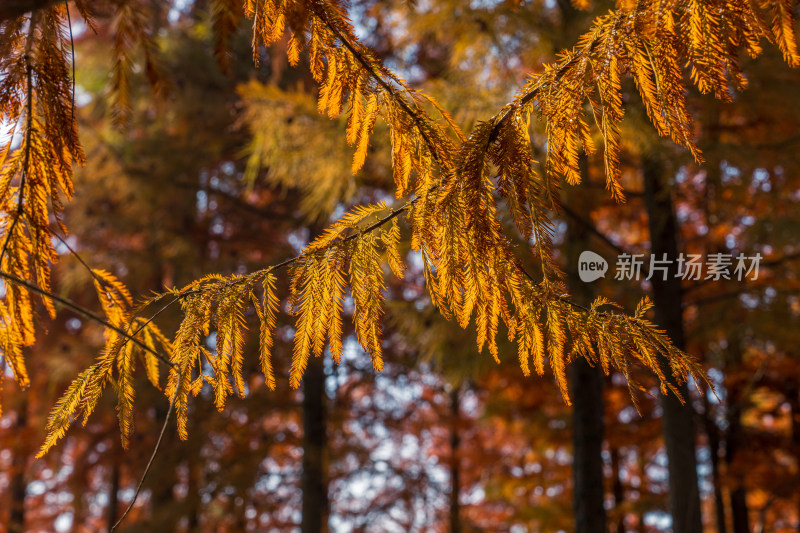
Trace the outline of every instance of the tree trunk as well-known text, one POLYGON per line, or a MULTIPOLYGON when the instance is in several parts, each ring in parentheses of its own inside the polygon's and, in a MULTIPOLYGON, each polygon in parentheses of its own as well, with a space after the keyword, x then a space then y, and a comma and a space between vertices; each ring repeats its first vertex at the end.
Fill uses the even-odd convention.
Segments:
POLYGON ((749 522, 749 514, 746 499, 746 490, 741 484, 731 491, 731 496, 730 494, 733 523, 733 529, 734 533, 750 533, 749 522))
MULTIPOLYGON (((658 154, 649 154, 644 157, 643 164, 645 202, 648 214, 652 255, 660 260, 664 254, 671 260, 666 280, 662 279, 661 273, 656 273, 651 280, 656 323, 664 329, 676 347, 685 349, 685 339, 682 320, 682 302, 681 281, 677 276, 677 242, 678 228, 669 188, 664 186, 662 181, 665 177, 665 165, 658 154)), ((686 403, 682 403, 674 394, 660 395, 660 402, 663 413, 663 432, 668 459, 670 506, 674 533, 702 533, 702 524, 698 486, 695 444, 694 411, 691 405, 687 384, 683 384, 677 387, 686 403)), ((662 367, 669 380, 671 374, 666 361, 662 361, 662 367)))
MULTIPOLYGON (((800 457, 800 389, 792 387, 788 392, 790 406, 791 424, 791 445, 790 450, 794 453, 795 457, 800 457)), ((797 514, 797 530, 800 531, 800 501, 798 501, 797 514)))
MULTIPOLYGON (((185 443, 179 440, 176 431, 166 431, 160 448, 161 454, 156 459, 155 465, 148 475, 145 487, 150 486, 151 494, 149 499, 150 515, 145 522, 145 528, 160 531, 177 531, 180 515, 175 510, 179 508, 180 504, 175 495, 175 487, 179 484, 178 473, 175 467, 186 454, 187 448, 185 443)), ((168 411, 168 406, 160 402, 154 410, 155 427, 166 418, 168 411)), ((133 474, 133 482, 137 483, 143 473, 143 469, 133 474)), ((125 502, 123 506, 127 507, 130 502, 125 502)))
POLYGON ((25 533, 25 501, 27 485, 26 472, 28 453, 28 446, 26 442, 27 432, 28 401, 26 396, 27 392, 23 392, 19 407, 16 412, 16 422, 14 428, 14 442, 9 493, 11 501, 10 506, 10 515, 7 533, 25 533))
POLYGON ((570 373, 573 401, 573 431, 574 461, 573 470, 574 482, 573 505, 576 522, 576 533, 601 533, 606 531, 606 520, 604 504, 604 495, 602 449, 604 430, 602 392, 602 378, 598 368, 592 367, 585 359, 581 358, 571 364, 570 373))
MULTIPOLYGON (((731 466, 735 461, 743 442, 743 435, 741 419, 743 398, 740 384, 733 383, 728 386, 728 427, 726 433, 726 462, 729 472, 729 476, 733 484, 730 494, 730 500, 733 530, 734 533, 750 533, 748 510, 744 482, 740 475, 732 476, 730 474, 731 466)), ((729 341, 728 351, 730 359, 730 364, 735 368, 742 364, 741 339, 739 335, 732 335, 729 341)))
POLYGON ((302 491, 302 533, 327 533, 328 503, 327 471, 325 458, 326 446, 326 425, 324 361, 322 357, 312 357, 303 378, 303 398, 302 402, 303 424, 303 453, 301 487, 302 491))
MULTIPOLYGON (((108 492, 107 525, 109 532, 116 523, 118 518, 118 495, 120 487, 120 460, 118 444, 113 444, 115 451, 113 455, 110 476, 110 483, 108 492)), ((115 437, 114 442, 119 442, 115 437)))
MULTIPOLYGON (((624 500, 624 490, 620 473, 619 451, 613 447, 610 451, 613 482, 612 488, 614 500, 614 506, 618 509, 622 504, 624 500)), ((624 513, 620 513, 616 526, 616 533, 626 533, 625 522, 625 517, 624 513)))
POLYGON ((459 497, 461 485, 460 484, 460 465, 459 458, 460 436, 459 432, 460 410, 459 387, 454 387, 450 394, 451 421, 450 442, 451 449, 450 468, 451 489, 450 492, 450 533, 460 533, 461 529, 460 520, 460 502, 459 497))
MULTIPOLYGON (((602 450, 604 435, 603 375, 600 369, 592 366, 582 357, 571 364, 569 369, 570 389, 573 402, 572 418, 573 426, 573 508, 576 524, 576 533, 602 533, 606 531, 606 515, 604 505, 604 484, 602 450)), ((567 251, 567 266, 568 284, 571 294, 585 306, 593 299, 593 292, 588 284, 581 281, 578 272, 579 255, 582 251, 590 249, 588 230, 584 224, 570 218, 568 224, 569 245, 567 251)), ((584 191, 570 190, 570 206, 573 212, 582 213, 589 212, 584 191)))
MULTIPOLYGON (((705 184, 706 189, 705 202, 706 225, 713 228, 719 221, 719 211, 722 200, 722 161, 719 148, 721 126, 720 121, 720 102, 711 99, 707 104, 704 122, 706 126, 705 151, 708 155, 705 184)), ((705 413, 704 420, 711 453, 712 472, 718 533, 726 533, 727 527, 721 478, 719 471, 720 431, 716 423, 710 416, 708 397, 704 398, 705 413)), ((735 486, 730 492, 730 501, 732 512, 734 533, 749 533, 744 489, 740 480, 731 478, 735 486)), ((738 424, 739 409, 737 405, 738 395, 734 389, 729 388, 727 397, 728 401, 727 417, 728 429, 724 435, 726 450, 726 465, 730 467, 734 451, 738 446, 738 431, 730 432, 731 424, 738 424), (730 446, 732 437, 737 442, 730 446)), ((736 366, 741 359, 740 355, 732 354, 731 363, 736 366)), ((731 349, 738 352, 738 345, 731 349)))
POLYGON ((24 15, 27 13, 51 6, 60 0, 3 0, 0 3, 0 22, 16 18, 24 15))
POLYGON ((200 491, 201 485, 200 480, 202 475, 201 464, 196 456, 190 455, 187 459, 187 464, 188 476, 186 502, 187 529, 188 533, 196 533, 200 532, 200 517, 201 495, 200 491))
POLYGON ((719 429, 715 421, 711 412, 711 406, 707 395, 703 397, 704 413, 704 421, 708 442, 712 471, 712 480, 714 487, 714 495, 717 529, 717 533, 727 533, 727 527, 725 515, 725 507, 720 474, 720 463, 719 459, 720 441, 719 429))

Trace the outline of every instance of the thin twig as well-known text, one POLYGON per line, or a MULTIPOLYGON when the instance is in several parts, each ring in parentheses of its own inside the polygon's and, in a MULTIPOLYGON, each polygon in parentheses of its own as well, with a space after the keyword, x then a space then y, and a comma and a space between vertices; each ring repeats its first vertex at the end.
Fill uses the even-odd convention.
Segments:
MULTIPOLYGON (((99 276, 88 264, 68 243, 65 239, 55 232, 55 236, 85 268, 98 283, 102 286, 107 286, 108 282, 99 276)), ((120 346, 120 350, 131 340, 135 338, 139 333, 172 305, 180 299, 175 298, 161 308, 142 323, 130 336, 126 336, 125 342, 120 346)), ((134 320, 142 308, 141 307, 130 317, 130 322, 126 328, 126 332, 130 330, 134 320)), ((158 358, 175 369, 177 367, 176 363, 170 361, 163 357, 158 358)))
POLYGON ((66 247, 73 257, 81 263, 94 279, 103 286, 107 285, 107 282, 97 275, 93 268, 89 266, 87 262, 76 252, 62 236, 54 232, 53 235, 66 247))
MULTIPOLYGON (((68 243, 65 239, 55 232, 55 236, 85 268, 98 283, 103 286, 107 286, 108 283, 97 274, 80 255, 68 243)), ((136 340, 135 337, 146 327, 178 300, 178 298, 175 298, 160 309, 146 320, 131 334, 126 336, 125 342, 120 347, 121 350, 131 340, 136 340)), ((178 367, 176 364, 150 350, 150 352, 155 354, 159 359, 174 368, 178 367)), ((138 312, 138 311, 132 315, 129 324, 125 332, 129 331, 138 312)), ((141 346, 143 344, 137 343, 141 346)))
POLYGON ((173 411, 181 385, 183 374, 179 371, 174 394, 173 395, 158 438, 150 458, 142 475, 137 485, 136 490, 130 503, 118 521, 109 529, 109 533, 113 533, 116 529, 124 520, 132 509, 137 500, 145 480, 154 463, 154 461, 162 443, 164 435, 173 411))
POLYGON ((568 206, 563 204, 559 207, 565 214, 583 226, 587 230, 620 255, 629 254, 626 250, 612 241, 607 235, 599 230, 596 226, 573 210, 568 206))
MULTIPOLYGON (((131 337, 134 337, 157 318, 161 314, 174 304, 180 300, 179 296, 174 298, 174 299, 163 306, 140 325, 138 329, 131 334, 131 337)), ((167 361, 170 366, 174 368, 178 367, 177 363, 169 361, 167 361)))

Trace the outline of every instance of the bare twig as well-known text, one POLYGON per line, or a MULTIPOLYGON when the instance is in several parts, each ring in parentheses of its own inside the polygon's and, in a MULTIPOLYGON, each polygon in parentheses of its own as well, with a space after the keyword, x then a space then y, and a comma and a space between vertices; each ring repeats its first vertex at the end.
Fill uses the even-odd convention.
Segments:
POLYGON ((560 208, 565 214, 583 226, 588 231, 598 238, 609 247, 618 253, 619 255, 628 254, 626 250, 612 241, 606 234, 597 229, 597 227, 588 220, 584 218, 566 205, 562 204, 560 208))
MULTIPOLYGON (((324 248, 307 252, 303 252, 274 265, 258 270, 246 276, 237 279, 223 285, 225 287, 235 286, 257 276, 266 274, 271 271, 281 269, 290 266, 306 257, 316 255, 332 246, 347 242, 362 236, 375 230, 410 209, 412 205, 418 201, 421 197, 415 197, 396 209, 391 209, 389 214, 360 231, 355 232, 337 241, 335 240, 330 244, 324 248)), ((177 296, 169 305, 180 299, 205 292, 209 289, 201 287, 183 290, 177 296)))
POLYGON ((157 454, 160 449, 166 429, 168 425, 180 389, 183 376, 182 372, 178 372, 178 377, 174 394, 173 395, 158 438, 150 458, 138 483, 132 499, 130 503, 118 521, 109 529, 109 533, 113 533, 116 529, 124 520, 132 509, 137 500, 145 480, 154 463, 157 454))
POLYGON ((76 252, 62 236, 57 233, 52 234, 67 248, 70 253, 89 273, 96 281, 102 285, 108 284, 99 276, 95 273, 94 269, 90 267, 86 261, 76 252))

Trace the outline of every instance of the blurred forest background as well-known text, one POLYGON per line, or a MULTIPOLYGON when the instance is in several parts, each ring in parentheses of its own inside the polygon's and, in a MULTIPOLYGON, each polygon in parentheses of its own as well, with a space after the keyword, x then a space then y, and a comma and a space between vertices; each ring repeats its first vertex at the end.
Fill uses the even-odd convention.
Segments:
MULTIPOLYGON (((292 329, 283 323, 275 350, 279 390, 270 394, 252 356, 248 394, 217 414, 211 395, 202 392, 192 404, 188 442, 169 431, 140 499, 119 532, 293 531, 374 532, 434 531, 543 532, 570 531, 615 533, 673 531, 668 492, 699 504, 703 532, 800 532, 800 281, 800 159, 800 72, 786 68, 777 51, 771 50, 745 67, 751 86, 730 104, 693 94, 690 101, 707 163, 698 166, 687 152, 656 136, 630 81, 622 156, 627 203, 618 206, 605 193, 602 156, 585 158, 585 183, 564 189, 565 206, 558 219, 559 253, 576 301, 587 304, 600 294, 632 308, 645 293, 654 295, 657 319, 675 342, 700 359, 713 381, 717 394, 691 394, 686 408, 659 401, 657 388, 639 396, 639 415, 621 375, 606 376, 581 361, 571 371, 573 407, 566 407, 552 379, 523 378, 510 344, 498 366, 456 324, 446 322, 433 310, 417 260, 409 253, 407 278, 389 285, 384 371, 377 375, 350 333, 341 365, 315 358, 297 392, 288 387, 292 329), (757 280, 656 283, 604 279, 588 285, 575 280, 574 270, 581 250, 594 250, 614 265, 619 253, 759 253, 764 257, 757 280), (669 477, 665 441, 686 441, 697 457, 671 466, 686 475, 669 477), (680 410, 681 426, 662 428, 665 411, 680 410)), ((88 163, 75 174, 76 196, 67 208, 68 244, 95 268, 105 268, 139 291, 183 285, 210 272, 246 272, 294 255, 327 223, 353 204, 392 199, 389 137, 378 126, 364 170, 354 177, 350 171, 351 150, 343 137, 346 118, 330 120, 316 111, 316 87, 306 69, 288 67, 285 49, 261 49, 261 67, 253 68, 248 26, 230 34, 234 54, 215 58, 210 5, 204 1, 153 2, 150 27, 157 52, 131 81, 129 123, 120 128, 107 92, 113 31, 108 19, 98 17, 98 33, 74 23, 77 110, 88 163)), ((70 381, 91 362, 103 345, 102 329, 64 310, 31 352, 32 387, 24 392, 6 380, 0 439, 0 532, 103 532, 118 519, 132 497, 167 411, 166 399, 151 388, 141 387, 131 450, 122 450, 111 397, 83 429, 74 429, 45 459, 35 460, 49 410, 70 381)), ((350 14, 361 38, 390 67, 446 106, 466 131, 507 103, 528 72, 539 71, 615 3, 598 0, 579 10, 568 0, 489 1, 427 0, 353 0, 350 14)), ((88 272, 62 244, 63 259, 54 273, 61 293, 88 306, 96 305, 88 272)))

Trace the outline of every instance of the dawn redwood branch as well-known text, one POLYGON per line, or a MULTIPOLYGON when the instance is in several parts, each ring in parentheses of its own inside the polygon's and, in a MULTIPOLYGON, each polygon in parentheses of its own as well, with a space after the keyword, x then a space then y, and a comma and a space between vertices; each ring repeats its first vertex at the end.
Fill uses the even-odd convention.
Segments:
MULTIPOLYGON (((328 14, 323 8, 317 5, 312 5, 313 12, 330 30, 343 45, 369 73, 372 78, 390 95, 413 121, 433 158, 443 165, 447 162, 440 158, 436 145, 426 131, 426 124, 415 110, 411 108, 406 100, 398 94, 394 88, 376 69, 372 62, 362 54, 357 45, 351 42, 335 23, 329 19, 328 14)), ((408 88, 397 80, 393 78, 392 80, 399 84, 405 92, 410 93, 408 88)))
MULTIPOLYGON (((339 240, 335 240, 321 249, 310 252, 303 252, 280 263, 262 269, 252 274, 265 273, 290 266, 308 256, 317 254, 333 247, 352 240, 374 231, 410 209, 421 197, 417 196, 396 209, 391 209, 387 215, 361 230, 354 232, 339 240)), ((589 308, 571 300, 568 294, 555 294, 555 298, 577 309, 587 313, 594 312, 589 308)), ((207 288, 199 287, 184 290, 177 294, 177 298, 169 303, 168 306, 180 299, 205 292, 207 288)), ((533 284, 537 283, 534 277, 521 265, 517 262, 516 266, 533 284)), ((225 286, 233 286, 246 281, 249 277, 245 276, 230 282, 225 286)), ((598 314, 602 316, 609 316, 613 314, 608 311, 599 311, 598 314)), ((436 190, 439 185, 435 185, 428 190, 431 191, 436 190)))
POLYGON ((141 348, 154 356, 171 367, 175 367, 175 364, 134 337, 141 329, 140 328, 132 334, 118 327, 113 325, 103 318, 90 310, 70 300, 43 289, 37 285, 6 272, 0 270, 0 278, 12 283, 26 288, 31 291, 55 301, 93 321, 121 335, 129 341, 134 343, 141 348))
POLYGON ((24 195, 30 164, 31 138, 33 127, 33 67, 31 61, 32 47, 35 34, 37 17, 35 13, 30 17, 28 35, 25 50, 26 82, 26 126, 24 152, 24 158, 21 175, 16 209, 13 220, 9 228, 4 242, 0 251, 0 265, 2 265, 7 249, 17 225, 24 212, 24 195))
MULTIPOLYGON (((335 239, 328 245, 320 249, 309 252, 303 252, 279 263, 259 270, 249 275, 265 274, 271 271, 287 267, 311 255, 312 256, 319 253, 372 232, 411 208, 413 204, 421 198, 416 196, 397 209, 391 209, 387 215, 368 226, 362 230, 358 231, 339 239, 335 239)), ((189 296, 205 292, 207 289, 199 287, 184 290, 177 294, 178 299, 185 298, 189 296)), ((248 275, 225 284, 225 286, 233 286, 248 280, 248 275)), ((436 189, 435 185, 431 190, 436 189)), ((158 297, 166 295, 165 293, 158 297)))
POLYGON ((557 69, 550 79, 543 75, 539 81, 511 103, 507 105, 505 110, 497 114, 491 121, 493 124, 491 132, 488 139, 487 146, 494 142, 502 129, 515 113, 524 107, 536 98, 542 90, 550 86, 556 85, 568 71, 583 55, 594 50, 600 40, 598 36, 590 41, 573 56, 565 60, 563 64, 557 69))

